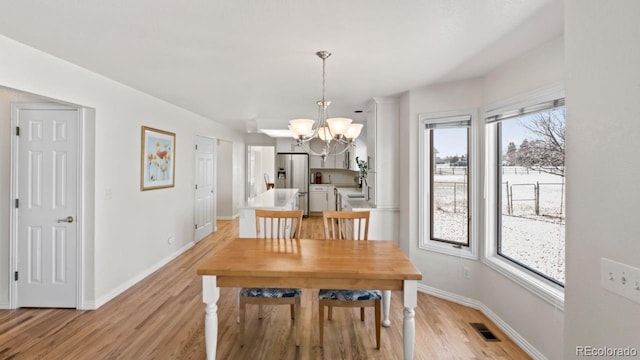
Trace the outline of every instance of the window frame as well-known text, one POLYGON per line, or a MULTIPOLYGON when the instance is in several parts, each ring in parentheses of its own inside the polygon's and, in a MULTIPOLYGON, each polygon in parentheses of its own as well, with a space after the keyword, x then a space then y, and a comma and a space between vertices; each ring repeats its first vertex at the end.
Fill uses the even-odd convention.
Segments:
POLYGON ((477 190, 479 186, 477 169, 479 156, 477 151, 478 129, 478 109, 466 109, 444 112, 419 114, 419 212, 419 248, 425 250, 436 252, 453 256, 475 260, 479 259, 477 230, 478 208, 476 198, 477 190), (467 160, 468 182, 467 186, 468 210, 468 246, 463 246, 440 240, 432 240, 431 235, 431 223, 432 219, 431 208, 431 191, 433 184, 430 167, 431 161, 431 137, 425 124, 447 122, 448 119, 465 116, 470 117, 470 124, 468 128, 467 150, 468 148, 467 160), (428 154, 424 151, 430 150, 428 154))
POLYGON ((555 84, 550 87, 530 92, 486 107, 483 113, 485 152, 484 170, 485 216, 484 224, 485 230, 483 255, 481 261, 489 267, 522 286, 559 309, 564 311, 564 287, 536 272, 499 254, 499 227, 500 221, 499 210, 499 197, 498 182, 500 178, 498 172, 501 161, 501 151, 498 147, 499 141, 498 122, 486 122, 487 118, 503 113, 511 112, 516 109, 564 98, 564 88, 562 84, 555 84))

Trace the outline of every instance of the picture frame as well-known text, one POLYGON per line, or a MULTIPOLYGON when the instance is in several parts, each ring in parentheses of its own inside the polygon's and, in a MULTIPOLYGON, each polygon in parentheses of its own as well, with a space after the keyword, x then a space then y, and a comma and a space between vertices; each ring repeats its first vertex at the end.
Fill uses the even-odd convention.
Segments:
POLYGON ((141 191, 175 187, 175 151, 176 137, 175 133, 161 130, 145 126, 142 126, 141 133, 141 170, 140 187, 141 191))

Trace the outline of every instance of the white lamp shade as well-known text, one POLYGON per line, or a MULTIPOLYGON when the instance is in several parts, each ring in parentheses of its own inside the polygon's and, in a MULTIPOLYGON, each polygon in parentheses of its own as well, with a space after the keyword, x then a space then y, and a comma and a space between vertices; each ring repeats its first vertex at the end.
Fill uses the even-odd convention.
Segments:
POLYGON ((332 119, 327 119, 327 122, 329 126, 330 130, 333 135, 343 135, 348 129, 352 121, 352 119, 344 118, 330 118, 332 119))
POLYGON ((330 131, 328 127, 320 127, 318 130, 318 136, 321 140, 326 141, 333 139, 330 131))
POLYGON ((288 125, 289 131, 291 132, 291 136, 296 139, 298 138, 297 134, 292 130, 292 126, 290 125, 288 125))
POLYGON ((289 121, 290 125, 290 129, 294 134, 296 136, 306 136, 310 135, 313 131, 312 129, 315 121, 310 119, 294 119, 289 121))
POLYGON ((344 134, 346 138, 353 139, 357 138, 361 132, 362 128, 363 128, 363 124, 350 124, 348 129, 345 134, 344 134))

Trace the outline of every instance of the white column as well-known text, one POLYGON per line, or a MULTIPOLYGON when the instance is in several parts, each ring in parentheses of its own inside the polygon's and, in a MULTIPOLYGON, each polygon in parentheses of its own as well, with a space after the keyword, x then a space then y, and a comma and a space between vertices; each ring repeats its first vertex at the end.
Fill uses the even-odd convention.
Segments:
POLYGON ((405 280, 403 292, 404 302, 403 300, 404 308, 403 333, 404 353, 404 359, 407 360, 413 359, 415 343, 415 314, 414 309, 417 304, 417 280, 405 280))
POLYGON ((390 306, 391 296, 391 291, 389 290, 384 290, 382 291, 382 295, 383 315, 382 326, 386 327, 390 327, 391 323, 389 317, 390 306))
POLYGON ((218 327, 217 304, 221 290, 216 286, 216 276, 205 276, 203 278, 202 289, 203 287, 203 302, 206 304, 205 309, 205 344, 207 359, 212 360, 216 359, 218 327))

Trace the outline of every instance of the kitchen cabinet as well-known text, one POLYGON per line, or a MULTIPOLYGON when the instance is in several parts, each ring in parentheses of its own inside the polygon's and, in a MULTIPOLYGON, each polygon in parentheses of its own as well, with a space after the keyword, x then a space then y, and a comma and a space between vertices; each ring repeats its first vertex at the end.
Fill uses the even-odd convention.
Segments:
MULTIPOLYGON (((310 212, 320 212, 328 209, 329 194, 328 193, 328 186, 324 185, 315 185, 311 184, 309 190, 310 212)), ((333 196, 333 193, 330 195, 333 196)))
POLYGON ((399 165, 398 153, 399 149, 398 127, 399 115, 399 103, 397 98, 373 98, 366 110, 367 125, 367 143, 366 148, 369 165, 368 183, 369 189, 369 203, 377 207, 388 208, 399 208, 399 191, 398 187, 399 181, 398 177, 399 165))
POLYGON ((312 154, 309 155, 310 159, 309 165, 310 169, 317 169, 324 168, 324 165, 322 164, 322 160, 321 156, 311 155, 312 154))
POLYGON ((363 139, 367 136, 363 133, 360 137, 356 138, 355 142, 355 146, 351 147, 345 154, 345 168, 351 170, 356 171, 360 171, 356 161, 356 157, 361 160, 368 161, 367 154, 367 144, 365 139, 363 139))

